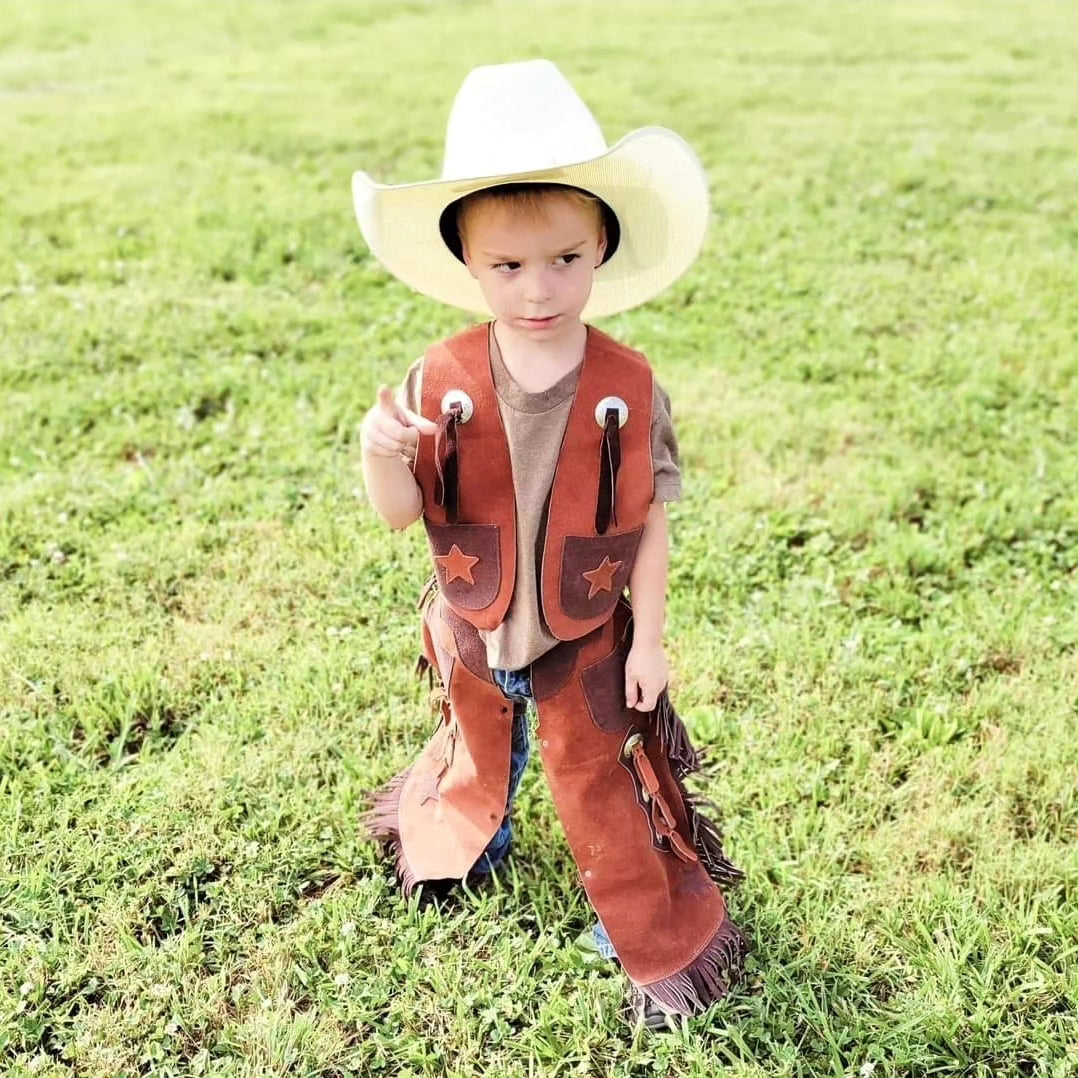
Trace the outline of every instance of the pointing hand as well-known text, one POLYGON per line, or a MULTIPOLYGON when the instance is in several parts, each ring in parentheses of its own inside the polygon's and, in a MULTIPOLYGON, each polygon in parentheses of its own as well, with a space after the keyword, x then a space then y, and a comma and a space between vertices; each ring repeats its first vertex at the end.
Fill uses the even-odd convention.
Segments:
POLYGON ((414 461, 420 435, 433 435, 436 430, 436 423, 402 407, 396 402, 389 387, 383 384, 379 389, 376 403, 365 416, 360 427, 361 445, 364 452, 377 456, 391 457, 401 455, 414 461))

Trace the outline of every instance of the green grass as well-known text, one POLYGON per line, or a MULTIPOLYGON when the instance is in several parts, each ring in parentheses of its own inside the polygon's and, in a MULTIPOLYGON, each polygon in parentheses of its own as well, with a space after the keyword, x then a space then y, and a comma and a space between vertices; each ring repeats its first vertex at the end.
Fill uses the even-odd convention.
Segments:
POLYGON ((1059 2, 466 3, 37 1, 3 6, 0 32, 0 1060, 12 1075, 566 1075, 1045 1076, 1078 1074, 1078 434, 1077 24, 1071 3, 1059 2), (432 724, 411 668, 418 640, 413 600, 427 569, 421 534, 388 534, 361 496, 356 426, 380 381, 397 379, 425 343, 465 322, 392 281, 369 259, 352 219, 348 177, 358 167, 395 182, 437 175, 448 103, 470 65, 542 54, 558 61, 596 112, 610 140, 647 122, 672 125, 696 146, 710 174, 715 215, 702 260, 664 298, 603 325, 650 355, 673 399, 687 495, 673 510, 669 639, 678 708, 719 765, 706 788, 724 808, 729 851, 748 873, 731 906, 756 945, 744 988, 678 1035, 629 1042, 618 1025, 619 979, 581 966, 570 945, 589 917, 538 768, 525 778, 518 855, 502 889, 440 910, 404 902, 355 825, 364 792, 410 761, 432 724))

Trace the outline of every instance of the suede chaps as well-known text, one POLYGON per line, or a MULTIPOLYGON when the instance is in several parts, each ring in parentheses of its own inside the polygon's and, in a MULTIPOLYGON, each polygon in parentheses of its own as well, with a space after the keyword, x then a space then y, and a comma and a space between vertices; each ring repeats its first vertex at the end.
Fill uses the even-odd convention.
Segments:
MULTIPOLYGON (((721 888, 735 884, 742 875, 723 854, 720 832, 683 784, 686 776, 699 768, 700 759, 664 691, 654 712, 646 713, 624 707, 624 665, 631 639, 631 609, 622 598, 608 621, 578 639, 562 642, 530 667, 538 715, 538 747, 555 806, 588 897, 631 980, 665 1009, 692 1016, 723 995, 739 974, 748 944, 729 918, 721 888)), ((406 893, 424 881, 465 879, 500 825, 506 807, 513 708, 492 680, 479 634, 435 591, 424 606, 422 666, 431 668, 433 695, 441 718, 435 733, 412 766, 375 794, 366 822, 371 835, 391 848, 406 893)))

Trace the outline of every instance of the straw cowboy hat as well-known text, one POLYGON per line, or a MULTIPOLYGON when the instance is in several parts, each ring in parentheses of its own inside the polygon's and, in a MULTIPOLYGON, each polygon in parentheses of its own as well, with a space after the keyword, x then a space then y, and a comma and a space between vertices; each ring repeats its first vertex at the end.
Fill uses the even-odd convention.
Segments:
POLYGON ((452 204, 470 193, 503 183, 563 183, 589 192, 606 204, 608 223, 608 254, 596 273, 584 318, 610 315, 635 307, 663 291, 692 264, 702 244, 708 219, 707 180, 696 154, 678 134, 662 127, 640 127, 608 148, 594 117, 556 66, 545 59, 476 68, 468 74, 456 96, 448 123, 444 164, 440 180, 383 186, 361 171, 352 176, 353 197, 358 224, 371 250, 388 271, 415 290, 443 302, 475 312, 490 313, 478 285, 449 243, 456 241, 452 204))

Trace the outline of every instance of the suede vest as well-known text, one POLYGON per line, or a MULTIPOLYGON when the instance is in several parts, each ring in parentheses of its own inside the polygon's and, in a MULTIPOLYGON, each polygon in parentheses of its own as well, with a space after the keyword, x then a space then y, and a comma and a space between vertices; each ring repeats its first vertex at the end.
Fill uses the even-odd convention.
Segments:
MULTIPOLYGON (((628 582, 654 491, 651 439, 653 376, 646 358, 589 326, 585 353, 551 488, 540 576, 541 612, 552 634, 560 640, 575 640, 607 622, 628 582), (607 398, 619 398, 629 409, 620 427, 612 417, 607 398)), ((512 598, 517 560, 514 484, 508 442, 501 420, 490 363, 488 323, 431 346, 423 359, 421 414, 439 422, 439 436, 420 438, 414 472, 422 492, 424 517, 440 591, 454 612, 476 628, 491 631, 503 621, 512 598), (448 404, 463 392, 471 403, 470 415, 451 417, 448 404)))

